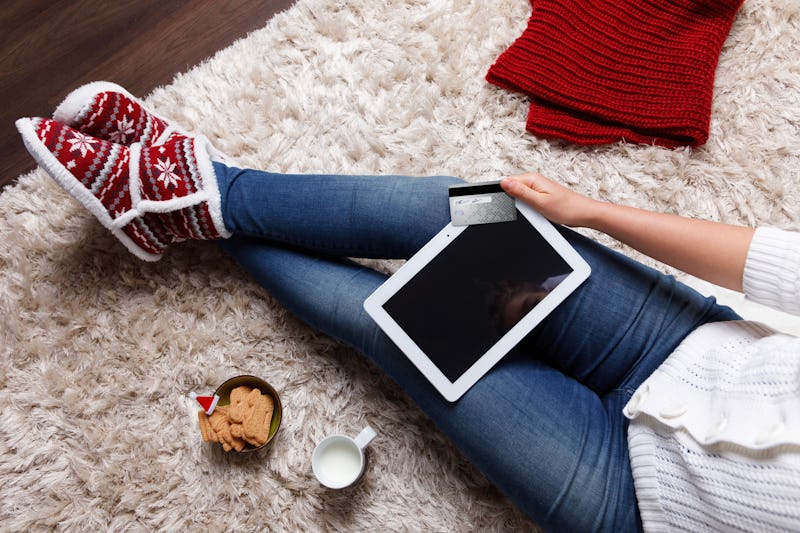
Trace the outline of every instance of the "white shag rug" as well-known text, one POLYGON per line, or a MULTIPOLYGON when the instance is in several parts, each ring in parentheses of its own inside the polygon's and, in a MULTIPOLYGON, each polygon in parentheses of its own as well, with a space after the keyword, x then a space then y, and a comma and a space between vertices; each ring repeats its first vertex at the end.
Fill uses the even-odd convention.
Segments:
MULTIPOLYGON (((519 531, 536 527, 466 461, 392 382, 355 353, 310 330, 288 314, 211 244, 190 244, 171 250, 157 265, 137 261, 41 171, 33 171, 0 196, 0 413, 0 523, 3 530, 219 531, 519 531), (279 434, 267 450, 248 456, 228 455, 200 441, 191 391, 209 391, 228 377, 250 372, 266 378, 281 392, 286 414, 279 434), (370 446, 370 466, 361 485, 339 494, 320 487, 311 474, 310 458, 314 443, 330 432, 355 433, 368 423, 380 433, 370 446)), ((474 181, 537 169, 588 195, 638 206, 735 223, 795 227, 800 204, 800 3, 746 0, 723 50, 716 78, 710 142, 695 151, 620 144, 589 148, 537 139, 524 131, 527 99, 486 84, 483 76, 496 57, 524 30, 530 9, 528 0, 413 0, 302 0, 267 25, 146 97, 155 110, 209 136, 218 147, 254 168, 297 173, 452 174, 474 181)), ((738 296, 689 280, 750 316, 799 333, 798 321, 745 302, 738 296)))

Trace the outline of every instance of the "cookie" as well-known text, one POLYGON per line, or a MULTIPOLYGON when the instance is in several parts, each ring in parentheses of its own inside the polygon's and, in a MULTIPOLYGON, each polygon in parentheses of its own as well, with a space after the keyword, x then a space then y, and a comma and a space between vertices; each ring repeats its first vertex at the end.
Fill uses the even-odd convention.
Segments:
POLYGON ((257 446, 264 444, 268 439, 271 420, 274 408, 274 403, 271 396, 262 394, 255 388, 247 397, 248 408, 245 412, 243 422, 243 436, 245 440, 257 446))
POLYGON ((205 442, 218 442, 217 438, 216 433, 211 426, 208 419, 208 415, 201 409, 198 413, 198 420, 201 433, 202 437, 205 442))
POLYGON ((245 410, 247 406, 247 396, 251 393, 252 389, 246 386, 240 386, 233 389, 230 393, 230 409, 229 414, 231 422, 241 423, 243 420, 245 410))
POLYGON ((240 452, 246 444, 246 440, 234 436, 231 431, 231 426, 229 416, 229 406, 216 407, 214 412, 209 417, 209 421, 212 428, 216 433, 218 440, 226 451, 233 449, 240 452))

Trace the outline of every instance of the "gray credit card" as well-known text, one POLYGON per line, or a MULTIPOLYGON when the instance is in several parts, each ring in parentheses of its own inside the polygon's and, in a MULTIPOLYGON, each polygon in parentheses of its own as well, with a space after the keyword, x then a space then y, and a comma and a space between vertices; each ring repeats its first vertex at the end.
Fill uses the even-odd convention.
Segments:
POLYGON ((517 214, 514 199, 502 190, 499 181, 472 183, 453 185, 449 187, 449 201, 452 225, 459 226, 503 222, 516 220, 517 214))

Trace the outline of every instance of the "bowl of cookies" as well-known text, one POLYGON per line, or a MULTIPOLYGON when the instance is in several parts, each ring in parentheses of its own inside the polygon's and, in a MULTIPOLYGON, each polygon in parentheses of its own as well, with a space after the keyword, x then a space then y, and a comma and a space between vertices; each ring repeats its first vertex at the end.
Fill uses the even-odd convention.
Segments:
POLYGON ((268 383, 262 379, 251 375, 240 375, 227 380, 217 388, 214 394, 219 398, 210 414, 205 411, 198 411, 200 431, 205 442, 217 442, 227 451, 234 451, 244 453, 256 451, 267 445, 274 437, 280 427, 282 416, 282 405, 277 391, 268 383))

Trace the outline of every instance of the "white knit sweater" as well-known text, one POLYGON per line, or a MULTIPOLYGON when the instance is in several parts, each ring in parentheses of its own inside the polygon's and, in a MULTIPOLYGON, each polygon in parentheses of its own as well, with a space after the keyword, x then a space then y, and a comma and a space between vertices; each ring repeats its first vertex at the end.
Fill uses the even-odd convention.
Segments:
MULTIPOLYGON (((623 410, 631 421, 628 438, 633 476, 641 516, 645 531, 800 531, 800 338, 778 333, 762 324, 738 321, 708 324, 697 329, 684 340, 670 357, 641 385, 623 410)), ((800 234, 760 227, 756 232, 748 254, 744 276, 744 291, 748 298, 791 313, 800 314, 800 234)))

